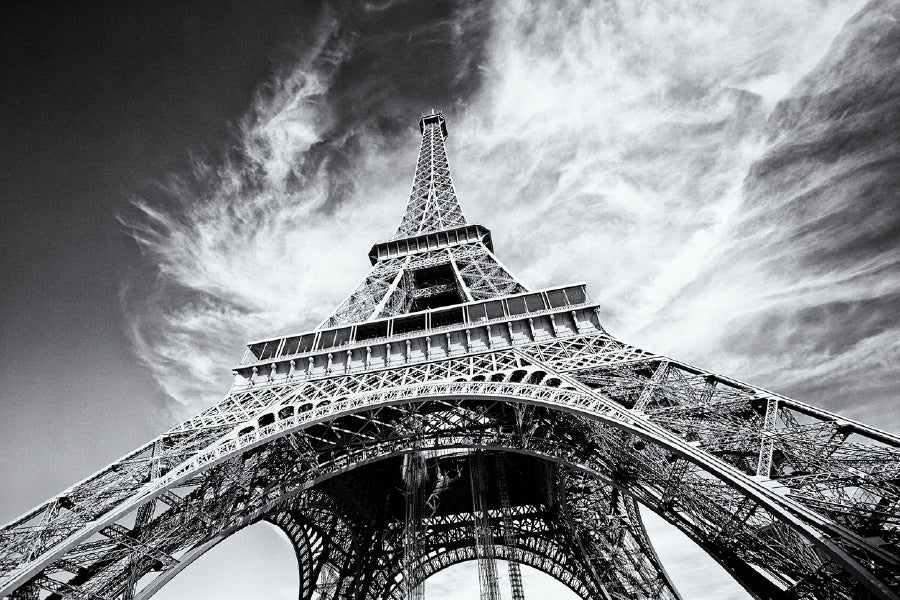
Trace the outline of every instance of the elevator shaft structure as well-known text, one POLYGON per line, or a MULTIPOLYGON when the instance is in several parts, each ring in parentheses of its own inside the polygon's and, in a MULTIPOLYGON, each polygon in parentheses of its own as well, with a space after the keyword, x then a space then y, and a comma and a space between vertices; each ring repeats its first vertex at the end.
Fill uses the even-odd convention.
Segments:
MULTIPOLYGON (((505 463, 501 454, 495 454, 495 467, 498 499, 499 499, 502 520, 503 542, 508 548, 516 548, 515 528, 512 518, 507 484, 505 463)), ((512 600, 524 600, 524 590, 519 563, 514 558, 507 563, 512 600)))

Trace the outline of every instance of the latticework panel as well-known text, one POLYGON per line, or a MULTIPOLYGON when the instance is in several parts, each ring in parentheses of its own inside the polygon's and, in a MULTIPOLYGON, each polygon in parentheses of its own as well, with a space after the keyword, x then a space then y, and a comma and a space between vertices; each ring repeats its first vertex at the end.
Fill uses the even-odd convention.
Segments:
POLYGON ((497 259, 483 243, 469 243, 442 250, 421 252, 401 259, 388 259, 377 263, 359 286, 320 327, 325 328, 404 314, 416 311, 415 300, 423 294, 438 291, 452 291, 458 294, 458 302, 488 299, 528 291, 497 259), (416 286, 414 274, 418 271, 443 265, 451 266, 455 278, 445 290, 420 289, 416 286))
POLYGON ((321 324, 320 329, 345 324, 365 321, 371 316, 402 272, 406 259, 386 260, 376 263, 363 281, 350 296, 345 299, 332 314, 321 324))
POLYGON ((439 230, 448 229, 467 224, 453 187, 440 123, 435 122, 424 125, 423 137, 418 157, 412 190, 405 213, 394 237, 396 239, 439 230))
POLYGON ((473 300, 480 300, 524 292, 528 291, 496 258, 482 243, 469 248, 464 247, 452 249, 453 256, 460 277, 469 291, 473 300))

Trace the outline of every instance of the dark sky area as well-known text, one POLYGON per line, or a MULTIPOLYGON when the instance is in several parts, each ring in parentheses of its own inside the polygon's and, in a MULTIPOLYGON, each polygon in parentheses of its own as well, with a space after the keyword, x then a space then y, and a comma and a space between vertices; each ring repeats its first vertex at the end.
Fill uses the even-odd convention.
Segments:
POLYGON ((409 140, 410 115, 437 101, 449 105, 477 85, 477 69, 456 73, 433 65, 467 66, 480 47, 477 21, 471 19, 464 46, 447 43, 447 24, 455 8, 451 3, 378 10, 362 14, 336 3, 296 2, 200 2, 153 2, 127 3, 3 4, 0 101, 2 112, 2 260, 6 280, 1 297, 3 330, 0 417, 13 456, 0 467, 6 490, 0 498, 0 519, 6 519, 56 489, 60 480, 74 480, 171 424, 168 398, 132 354, 121 297, 126 280, 132 293, 152 288, 157 274, 152 260, 145 261, 122 221, 130 216, 134 197, 166 200, 165 185, 174 178, 191 178, 191 157, 200 156, 214 165, 240 154, 238 129, 254 101, 275 93, 266 86, 297 64, 308 64, 333 79, 321 114, 324 141, 311 148, 298 174, 328 161, 331 205, 340 202, 355 147, 353 128, 375 129, 389 139, 409 140), (49 459, 59 447, 81 447, 84 452, 49 459), (40 461, 41 468, 25 473, 19 466, 24 461, 40 461), (353 48, 352 60, 336 60, 349 47, 353 48), (15 507, 5 496, 15 488, 15 507))
POLYGON ((4 437, 13 438, 0 470, 5 490, 17 489, 17 506, 0 496, 3 521, 23 510, 21 493, 33 504, 64 480, 74 481, 159 431, 159 412, 169 402, 129 350, 124 317, 118 300, 123 275, 138 264, 138 248, 117 220, 134 195, 186 168, 189 152, 226 146, 234 138, 233 125, 244 114, 260 83, 304 36, 304 28, 315 18, 315 8, 289 1, 255 6, 243 2, 111 3, 100 11, 95 3, 3 3, 0 88, 3 140, 0 150, 3 217, 0 221, 3 265, 2 321, 0 416, 4 437), (59 448, 82 447, 87 452, 55 454, 59 448), (32 456, 40 469, 23 469, 32 456), (52 461, 39 458, 56 454, 52 461))

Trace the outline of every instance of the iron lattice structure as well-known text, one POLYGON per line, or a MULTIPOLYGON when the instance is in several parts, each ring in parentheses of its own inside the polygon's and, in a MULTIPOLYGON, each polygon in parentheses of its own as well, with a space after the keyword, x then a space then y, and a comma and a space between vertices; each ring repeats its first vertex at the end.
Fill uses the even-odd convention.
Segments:
POLYGON ((518 564, 530 565, 552 575, 584 598, 680 598, 650 544, 637 505, 642 503, 688 535, 757 598, 897 598, 900 591, 900 441, 896 436, 785 397, 619 341, 604 330, 582 284, 529 291, 494 257, 489 230, 466 221, 454 193, 445 152, 446 125, 440 112, 421 119, 423 138, 408 208, 394 238, 371 248, 372 270, 359 287, 314 332, 251 343, 225 399, 10 523, 0 531, 0 597, 110 599, 148 598, 204 552, 239 529, 265 519, 284 530, 296 549, 301 599, 421 599, 423 580, 449 565, 477 559, 483 598, 498 598, 498 562, 509 562, 514 600, 524 598, 518 564))

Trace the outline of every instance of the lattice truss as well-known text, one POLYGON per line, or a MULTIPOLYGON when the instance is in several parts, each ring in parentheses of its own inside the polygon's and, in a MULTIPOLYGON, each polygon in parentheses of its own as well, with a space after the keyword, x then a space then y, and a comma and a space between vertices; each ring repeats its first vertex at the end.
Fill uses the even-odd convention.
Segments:
MULTIPOLYGON (((300 577, 300 600, 421 598, 422 582, 445 567, 466 560, 479 560, 483 597, 495 598, 497 561, 527 564, 551 574, 583 598, 678 599, 641 522, 639 503, 681 529, 759 599, 898 599, 900 588, 900 438, 779 395, 622 343, 599 329, 575 327, 501 343, 458 347, 429 353, 365 364, 345 372, 302 371, 284 379, 263 378, 234 388, 226 398, 0 529, 0 597, 114 600, 147 599, 203 553, 243 527, 266 519, 282 529, 294 545, 300 577)), ((368 277, 322 326, 353 323, 416 310, 436 298, 466 302, 526 291, 481 242, 464 242, 378 259, 368 277)), ((444 150, 442 117, 423 117, 423 140, 413 193, 398 236, 466 224, 451 188, 444 150)))
POLYGON ((453 187, 444 142, 445 134, 442 130, 442 117, 428 120, 427 116, 423 121, 423 136, 417 162, 413 185, 406 210, 394 238, 403 238, 423 233, 448 229, 467 224, 453 187))
POLYGON ((499 261, 493 253, 482 243, 471 243, 437 251, 428 251, 401 259, 389 259, 376 263, 363 281, 351 295, 347 297, 321 327, 330 327, 414 312, 416 300, 448 292, 456 293, 460 302, 481 300, 528 291, 499 261), (428 281, 423 284, 421 274, 443 266, 447 266, 445 278, 428 281))

